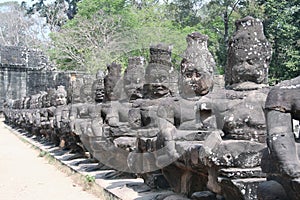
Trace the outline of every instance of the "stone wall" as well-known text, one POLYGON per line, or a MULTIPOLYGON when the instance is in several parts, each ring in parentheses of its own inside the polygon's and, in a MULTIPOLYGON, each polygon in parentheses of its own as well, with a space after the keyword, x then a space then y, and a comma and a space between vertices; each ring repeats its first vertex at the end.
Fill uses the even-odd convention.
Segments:
POLYGON ((41 51, 30 49, 24 47, 6 46, 0 46, 0 109, 4 102, 9 99, 18 99, 22 97, 31 95, 39 93, 40 91, 44 91, 48 88, 55 88, 59 85, 64 85, 66 89, 69 87, 71 75, 72 73, 81 74, 77 72, 61 72, 56 70, 49 62, 47 58, 41 51))

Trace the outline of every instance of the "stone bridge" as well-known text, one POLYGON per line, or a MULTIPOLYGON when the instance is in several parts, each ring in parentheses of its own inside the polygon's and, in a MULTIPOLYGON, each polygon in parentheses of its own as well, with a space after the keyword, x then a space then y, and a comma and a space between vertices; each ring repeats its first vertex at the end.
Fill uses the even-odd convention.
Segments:
POLYGON ((208 199, 212 200, 225 199, 265 200, 270 199, 299 199, 300 177, 300 165, 296 133, 292 119, 300 120, 300 77, 282 83, 273 88, 268 85, 268 66, 270 62, 272 51, 270 44, 263 33, 263 25, 260 20, 248 16, 236 21, 236 30, 229 42, 228 61, 225 70, 225 87, 216 83, 214 58, 207 48, 208 37, 197 32, 189 33, 186 39, 187 43, 180 66, 180 70, 176 71, 171 61, 172 47, 161 43, 150 46, 150 56, 148 64, 143 57, 132 57, 128 59, 128 66, 122 75, 121 64, 113 63, 107 66, 107 72, 86 78, 88 74, 55 71, 41 53, 23 48, 7 47, 1 49, 1 100, 15 99, 11 105, 5 104, 4 114, 7 123, 14 127, 26 130, 41 141, 55 145, 74 154, 70 159, 87 158, 89 162, 99 163, 92 170, 114 169, 115 173, 108 173, 106 178, 131 177, 141 177, 149 190, 167 188, 186 197, 167 197, 161 199, 208 199))

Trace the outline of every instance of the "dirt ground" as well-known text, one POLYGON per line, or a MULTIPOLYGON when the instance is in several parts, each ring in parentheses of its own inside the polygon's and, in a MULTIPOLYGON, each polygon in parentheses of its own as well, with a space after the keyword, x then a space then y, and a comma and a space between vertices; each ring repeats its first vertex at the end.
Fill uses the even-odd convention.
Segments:
POLYGON ((31 145, 24 142, 8 129, 4 125, 0 118, 0 199, 3 200, 100 200, 97 197, 83 190, 83 188, 78 185, 66 174, 60 171, 54 166, 48 162, 45 158, 39 156, 39 152, 31 147, 31 145))

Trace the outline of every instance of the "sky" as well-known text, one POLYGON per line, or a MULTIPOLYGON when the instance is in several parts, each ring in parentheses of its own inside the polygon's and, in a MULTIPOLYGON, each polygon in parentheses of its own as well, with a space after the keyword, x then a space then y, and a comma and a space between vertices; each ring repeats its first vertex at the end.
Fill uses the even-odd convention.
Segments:
POLYGON ((9 2, 16 1, 20 3, 23 1, 30 2, 32 1, 30 0, 0 0, 0 3, 9 2))
MULTIPOLYGON (((38 1, 36 0, 0 0, 0 3, 9 2, 15 1, 21 4, 21 2, 25 1, 29 6, 30 4, 30 3, 38 1)), ((55 0, 53 0, 46 0, 46 2, 50 1, 48 2, 53 1, 55 0)))
POLYGON ((24 1, 28 4, 32 2, 33 1, 29 0, 0 0, 0 3, 9 2, 19 2, 17 3, 22 4, 20 3, 24 1))

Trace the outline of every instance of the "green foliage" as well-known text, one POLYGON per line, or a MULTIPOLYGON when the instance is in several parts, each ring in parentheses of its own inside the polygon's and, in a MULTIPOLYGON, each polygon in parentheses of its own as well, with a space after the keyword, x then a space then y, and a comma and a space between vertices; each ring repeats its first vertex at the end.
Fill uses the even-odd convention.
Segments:
POLYGON ((235 30, 235 21, 248 15, 264 20, 265 33, 273 48, 273 54, 270 69, 270 80, 275 83, 280 80, 294 77, 300 75, 299 64, 299 49, 300 45, 299 32, 300 17, 299 0, 282 1, 276 0, 212 0, 205 4, 203 0, 174 0, 170 1, 146 0, 85 0, 75 1, 77 10, 77 14, 72 20, 68 20, 59 33, 53 33, 51 37, 53 41, 53 47, 50 51, 52 57, 61 69, 68 69, 90 71, 95 71, 100 68, 105 69, 107 64, 115 60, 126 67, 128 56, 142 56, 149 59, 149 46, 161 42, 173 45, 173 53, 174 63, 178 65, 181 59, 181 55, 186 47, 186 34, 196 31, 209 36, 208 46, 216 61, 219 72, 222 73, 227 60, 228 40, 235 30))
POLYGON ((122 26, 122 18, 117 16, 112 17, 102 11, 98 11, 89 19, 78 15, 74 18, 75 24, 64 26, 60 32, 52 34, 51 37, 53 41, 54 48, 50 50, 51 57, 61 69, 78 70, 91 72, 95 72, 99 69, 105 69, 108 63, 112 62, 113 58, 117 57, 126 51, 126 38, 123 39, 122 33, 127 31, 122 26))
POLYGON ((91 18, 94 14, 98 12, 100 9, 106 13, 109 13, 113 15, 116 14, 120 14, 123 10, 125 7, 125 0, 83 0, 77 4, 78 8, 78 15, 82 16, 83 17, 91 18))
POLYGON ((167 5, 168 11, 168 12, 173 13, 173 17, 176 25, 183 28, 189 26, 195 26, 199 23, 201 19, 199 16, 199 9, 202 3, 202 1, 196 0, 173 0, 172 2, 167 5))
POLYGON ((88 183, 94 183, 95 181, 95 176, 87 175, 85 175, 85 181, 88 183))
POLYGON ((40 157, 44 157, 49 153, 45 151, 44 151, 40 151, 39 156, 40 157))
POLYGON ((202 23, 205 28, 205 33, 209 36, 210 40, 209 44, 209 48, 213 54, 216 61, 217 67, 220 74, 224 73, 224 67, 227 61, 227 50, 228 46, 227 46, 229 38, 235 30, 234 22, 241 17, 240 10, 242 1, 234 0, 226 0, 222 1, 216 0, 211 0, 203 9, 204 16, 202 20, 202 23))
POLYGON ((272 44, 273 52, 272 58, 270 66, 270 79, 276 82, 283 80, 292 78, 300 75, 300 68, 299 64, 300 60, 300 52, 299 37, 300 33, 299 28, 299 10, 300 8, 299 1, 295 0, 287 1, 270 0, 263 3, 264 9, 265 25, 265 29, 266 35, 269 40, 272 44))
POLYGON ((98 11, 91 15, 97 9, 95 5, 97 1, 103 8, 104 2, 108 3, 108 0, 87 0, 81 2, 78 6, 79 10, 77 16, 66 24, 59 33, 54 33, 51 37, 54 43, 54 48, 50 51, 52 59, 56 61, 60 69, 79 70, 94 72, 100 69, 105 69, 107 64, 116 61, 126 68, 128 56, 144 56, 146 59, 149 58, 149 47, 154 44, 163 43, 173 45, 173 58, 179 58, 186 45, 185 41, 186 33, 173 27, 171 20, 167 18, 166 14, 165 6, 159 4, 152 1, 140 7, 134 5, 119 3, 108 6, 104 10, 98 11))

